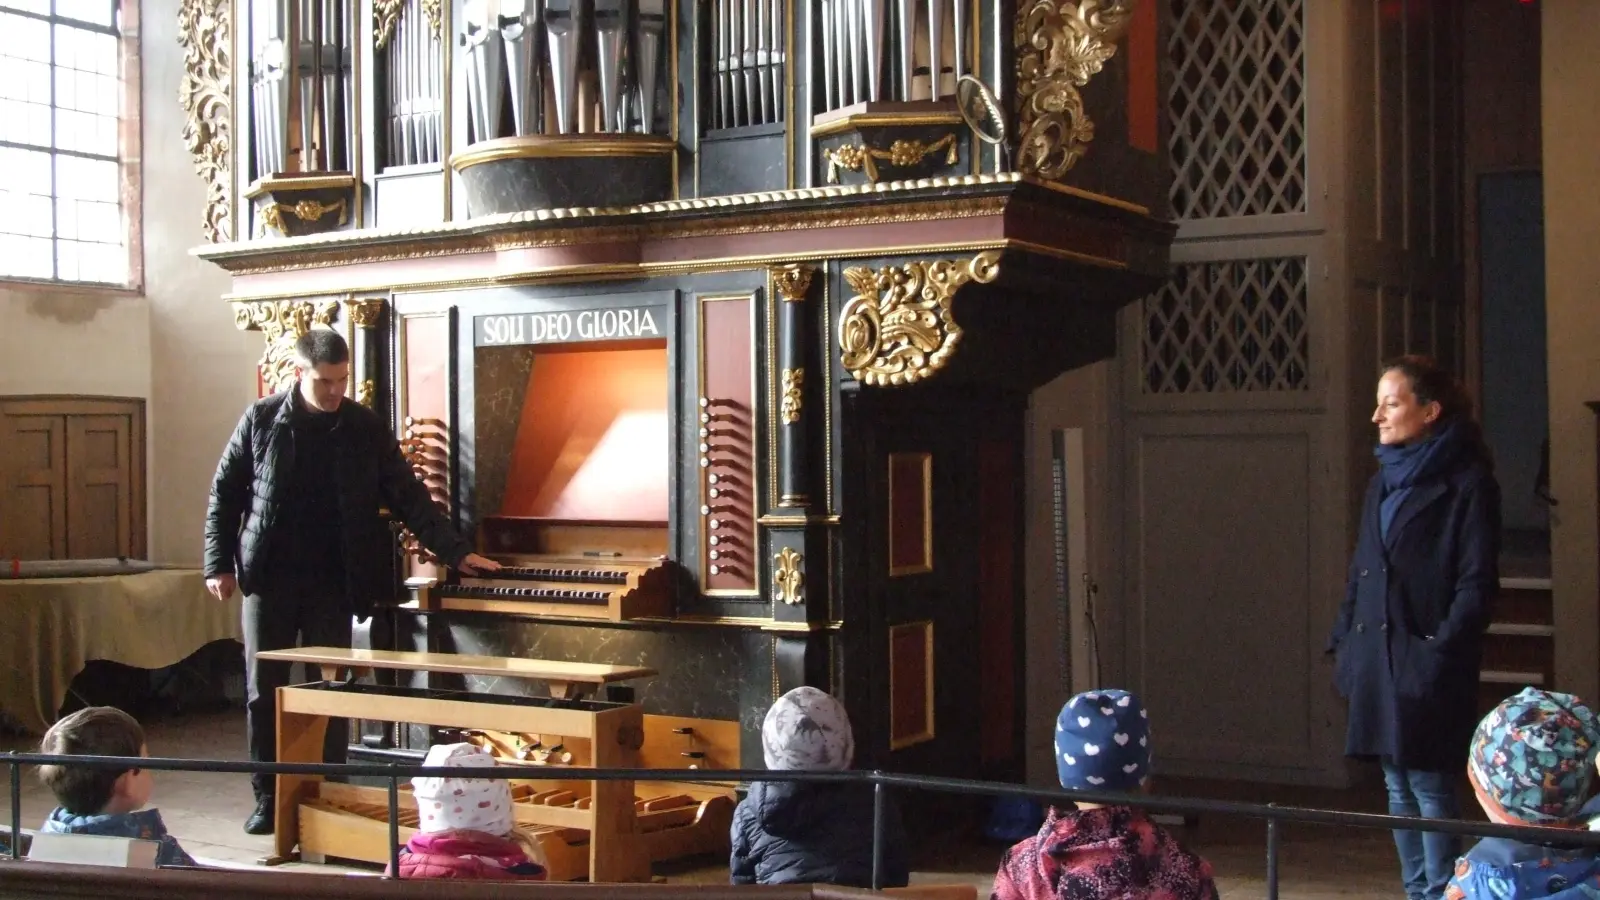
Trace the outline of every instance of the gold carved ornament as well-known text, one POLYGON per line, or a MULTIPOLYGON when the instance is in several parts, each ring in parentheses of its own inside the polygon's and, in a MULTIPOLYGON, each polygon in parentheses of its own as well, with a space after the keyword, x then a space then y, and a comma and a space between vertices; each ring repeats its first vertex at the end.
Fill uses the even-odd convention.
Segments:
POLYGON ((791 548, 785 547, 774 557, 775 568, 773 577, 778 599, 789 605, 797 605, 803 601, 803 593, 804 575, 802 570, 803 556, 791 548))
POLYGON ((352 325, 364 330, 373 328, 377 324, 385 302, 382 298, 368 298, 360 300, 345 300, 346 313, 352 325))
MULTIPOLYGON (((396 26, 405 8, 406 0, 374 0, 373 27, 375 38, 375 48, 381 51, 385 48, 395 32, 396 26)), ((421 9, 429 24, 430 30, 436 40, 441 32, 441 0, 421 0, 421 9)))
POLYGON ((804 375, 804 368, 784 368, 781 373, 782 395, 779 414, 784 425, 792 425, 799 421, 802 405, 802 394, 804 375))
POLYGON ((768 271, 774 290, 786 302, 799 302, 804 300, 809 291, 816 267, 793 264, 774 268, 768 271))
POLYGON ((987 251, 967 261, 919 261, 876 269, 850 266, 842 274, 856 293, 842 308, 838 333, 842 365, 859 381, 868 385, 906 385, 932 376, 946 365, 963 333, 950 311, 955 293, 968 282, 991 283, 999 275, 999 251, 987 251))
POLYGON ((364 379, 357 388, 356 397, 357 402, 370 409, 374 407, 374 402, 376 390, 375 380, 371 379, 364 379))
POLYGON ((263 232, 269 227, 288 237, 282 215, 289 214, 307 223, 319 221, 330 213, 338 213, 338 226, 344 226, 348 220, 347 202, 341 198, 332 203, 325 204, 313 199, 300 200, 292 204, 270 203, 262 208, 261 220, 263 232))
POLYGON ((905 167, 917 164, 927 157, 941 150, 946 150, 945 165, 953 165, 959 160, 955 133, 949 133, 936 141, 928 143, 912 139, 895 140, 886 151, 863 144, 859 145, 847 144, 824 152, 829 164, 827 179, 829 183, 838 183, 839 168, 855 171, 864 171, 869 182, 876 183, 880 176, 876 161, 881 160, 894 167, 905 167))
POLYGON ((178 18, 178 41, 184 52, 184 70, 178 98, 186 116, 182 134, 197 173, 206 184, 207 196, 203 216, 203 235, 208 242, 224 242, 232 239, 231 114, 231 0, 181 0, 178 18))
POLYGON ((275 393, 287 387, 294 379, 295 342, 315 325, 330 327, 337 316, 339 305, 337 301, 278 300, 268 301, 235 302, 235 324, 241 331, 262 331, 266 345, 259 367, 263 383, 269 392, 275 393))
POLYGON ((1017 100, 1020 120, 1019 167, 1023 173, 1051 181, 1062 177, 1083 155, 1094 136, 1094 124, 1087 115, 1079 88, 1085 86, 1115 53, 1117 43, 1129 28, 1134 0, 1025 0, 1017 15, 1014 41, 1018 54, 1017 100))

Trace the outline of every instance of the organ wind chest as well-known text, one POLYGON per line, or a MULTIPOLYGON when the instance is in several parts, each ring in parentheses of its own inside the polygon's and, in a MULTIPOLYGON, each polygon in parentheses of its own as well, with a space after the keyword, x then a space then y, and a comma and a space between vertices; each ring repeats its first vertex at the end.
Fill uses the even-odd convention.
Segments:
MULTIPOLYGON (((313 327, 342 330, 354 349, 350 399, 383 415, 436 503, 502 570, 472 577, 446 568, 396 518, 392 590, 369 631, 373 650, 429 653, 425 666, 376 670, 371 690, 467 691, 478 701, 573 698, 547 683, 449 662, 464 657, 643 668, 654 674, 604 687, 594 700, 643 716, 638 758, 654 768, 762 764, 759 723, 776 695, 813 684, 844 700, 856 734, 857 766, 950 775, 1021 776, 1024 750, 1023 553, 1028 464, 1028 393, 1063 372, 1116 354, 1118 309, 1159 287, 1171 244, 1158 62, 1163 9, 1150 0, 400 0, 184 0, 187 12, 230 24, 231 56, 192 40, 191 143, 209 190, 204 257, 229 272, 237 324, 263 335, 262 392, 291 385, 293 340, 313 327)), ((555 734, 454 723, 390 702, 363 727, 361 753, 421 753, 429 741, 468 735, 507 757, 550 751, 555 734)), ((683 791, 639 783, 636 812, 683 791)), ((687 840, 630 857, 652 861, 706 845, 687 840)))

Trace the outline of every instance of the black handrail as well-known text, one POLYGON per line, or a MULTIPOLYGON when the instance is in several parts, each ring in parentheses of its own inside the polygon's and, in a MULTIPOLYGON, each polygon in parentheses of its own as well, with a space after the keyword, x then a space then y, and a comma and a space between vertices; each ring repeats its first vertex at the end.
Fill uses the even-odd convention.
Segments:
MULTIPOLYGON (((1277 899, 1280 824, 1318 824, 1371 829, 1420 831, 1471 837, 1497 837, 1538 845, 1600 849, 1600 833, 1582 830, 1396 816, 1382 814, 1191 798, 1165 798, 1137 794, 1036 788, 996 782, 862 770, 827 772, 756 770, 685 770, 501 766, 471 770, 472 779, 559 780, 576 780, 694 783, 804 782, 872 785, 874 789, 872 880, 875 888, 882 885, 882 861, 887 793, 891 788, 1069 803, 1132 806, 1149 812, 1182 815, 1226 815, 1264 820, 1267 824, 1267 898, 1277 899)), ((281 763, 139 757, 68 756, 26 752, 2 752, 0 763, 9 767, 11 787, 12 858, 20 858, 21 770, 26 765, 69 764, 94 768, 141 769, 232 774, 262 774, 382 778, 388 782, 390 873, 399 878, 399 781, 408 777, 462 777, 462 768, 387 763, 383 764, 281 763)))

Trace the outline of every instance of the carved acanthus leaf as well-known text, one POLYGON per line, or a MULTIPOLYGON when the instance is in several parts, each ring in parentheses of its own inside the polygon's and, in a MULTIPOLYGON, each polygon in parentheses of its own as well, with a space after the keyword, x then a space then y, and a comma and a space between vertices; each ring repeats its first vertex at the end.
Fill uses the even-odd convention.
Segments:
POLYGON ((864 267, 850 267, 842 274, 856 293, 841 310, 838 336, 842 365, 857 379, 867 385, 902 385, 930 377, 946 365, 963 335, 950 310, 956 292, 969 282, 989 283, 998 276, 999 252, 987 251, 969 260, 916 261, 875 270, 864 267))
POLYGON ((203 223, 204 238, 212 243, 232 240, 231 57, 231 0, 180 0, 178 40, 184 51, 184 72, 178 96, 186 117, 182 133, 196 170, 208 188, 203 223))
POLYGON ((1083 155, 1094 136, 1094 125, 1086 113, 1080 91, 1116 52, 1116 44, 1129 28, 1134 0, 1026 0, 1017 14, 1014 40, 1018 55, 1017 101, 1020 119, 1019 165, 1023 173, 1054 181, 1069 171, 1083 155))

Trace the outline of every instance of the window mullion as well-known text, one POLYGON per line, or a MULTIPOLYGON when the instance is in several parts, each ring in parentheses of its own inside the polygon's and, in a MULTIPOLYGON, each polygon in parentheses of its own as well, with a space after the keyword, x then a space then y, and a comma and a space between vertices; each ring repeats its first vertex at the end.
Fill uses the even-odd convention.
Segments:
POLYGON ((50 126, 50 172, 51 176, 50 191, 52 275, 55 279, 60 280, 59 189, 58 121, 59 113, 57 94, 57 69, 54 13, 56 12, 56 0, 51 1, 52 19, 49 25, 48 44, 49 54, 50 126))

